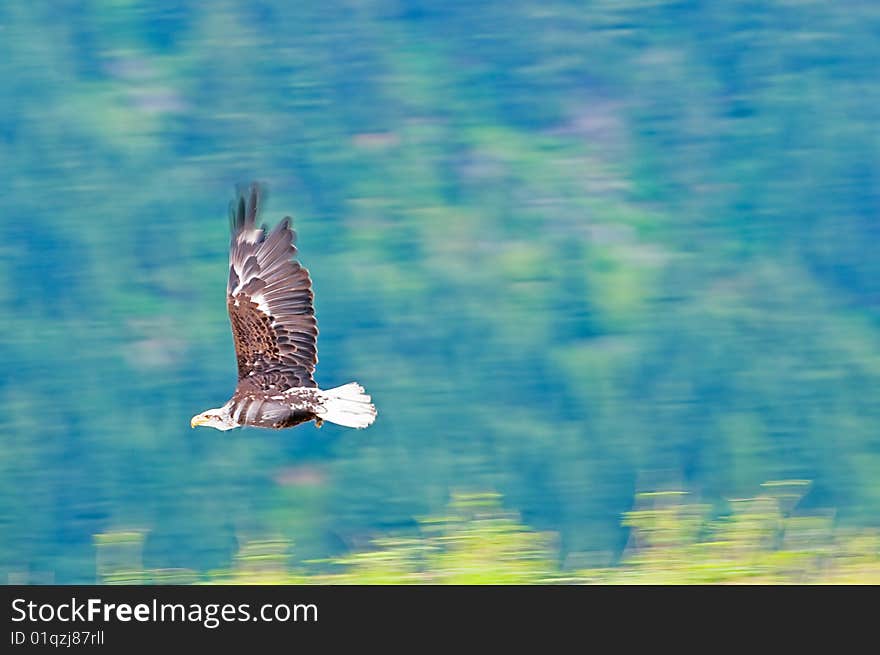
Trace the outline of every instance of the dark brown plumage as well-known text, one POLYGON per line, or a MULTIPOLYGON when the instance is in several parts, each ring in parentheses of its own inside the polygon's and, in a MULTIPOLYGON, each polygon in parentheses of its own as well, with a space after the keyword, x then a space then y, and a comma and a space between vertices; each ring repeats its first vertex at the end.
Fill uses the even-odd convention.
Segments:
POLYGON ((256 220, 259 209, 259 189, 253 185, 247 205, 243 196, 231 209, 232 235, 230 250, 230 268, 227 301, 236 351, 240 384, 266 391, 273 389, 297 387, 316 387, 313 376, 317 360, 317 326, 314 314, 312 285, 308 271, 291 258, 296 255, 295 233, 291 228, 291 217, 285 217, 267 237, 265 227, 257 229, 256 220))
POLYGON ((297 252, 290 217, 285 217, 267 236, 267 228, 256 224, 260 209, 261 193, 258 185, 254 184, 230 205, 231 238, 227 301, 238 367, 238 385, 230 401, 224 407, 193 417, 193 425, 208 425, 222 429, 245 425, 276 428, 290 427, 314 419, 319 425, 324 419, 352 427, 367 427, 375 418, 375 409, 361 387, 355 383, 325 391, 318 389, 313 377, 317 361, 317 325, 314 313, 312 284, 308 271, 293 259, 297 252))

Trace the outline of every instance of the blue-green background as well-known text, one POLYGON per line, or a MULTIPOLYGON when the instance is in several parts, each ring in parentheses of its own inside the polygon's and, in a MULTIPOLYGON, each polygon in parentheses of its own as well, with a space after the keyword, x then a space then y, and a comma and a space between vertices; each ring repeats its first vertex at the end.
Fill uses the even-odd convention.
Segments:
POLYGON ((377 536, 411 534, 421 517, 442 512, 454 492, 493 490, 533 528, 554 533, 560 565, 585 557, 613 564, 629 538, 621 519, 640 490, 685 488, 710 506, 753 492, 766 480, 797 478, 813 481, 803 507, 830 512, 840 526, 876 527, 880 510, 880 6, 869 1, 562 1, 102 1, 10 2, 0 5, 0 573, 4 579, 87 583, 95 579, 95 533, 144 530, 143 565, 206 571, 227 566, 245 540, 284 537, 300 563, 363 549, 377 536), (306 427, 283 432, 190 430, 190 416, 227 400, 236 379, 224 299, 228 243, 226 208, 235 184, 253 179, 268 184, 267 222, 294 215, 303 263, 312 271, 320 331, 317 382, 327 388, 358 379, 374 397, 380 417, 368 431, 306 427))

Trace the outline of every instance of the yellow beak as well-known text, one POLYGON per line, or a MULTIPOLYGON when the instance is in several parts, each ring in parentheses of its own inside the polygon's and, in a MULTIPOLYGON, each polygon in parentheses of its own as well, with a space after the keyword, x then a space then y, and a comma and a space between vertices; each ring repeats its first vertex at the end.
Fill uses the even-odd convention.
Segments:
POLYGON ((208 420, 206 417, 199 415, 201 416, 196 416, 191 419, 191 429, 196 427, 204 424, 208 422, 208 420))

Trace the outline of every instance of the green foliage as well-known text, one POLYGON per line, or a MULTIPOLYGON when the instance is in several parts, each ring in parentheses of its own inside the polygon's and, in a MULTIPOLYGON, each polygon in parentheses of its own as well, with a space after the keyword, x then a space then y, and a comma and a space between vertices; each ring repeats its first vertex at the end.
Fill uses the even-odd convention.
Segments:
POLYGON ((634 584, 737 583, 880 583, 880 535, 875 531, 854 532, 836 529, 830 517, 793 511, 807 483, 798 480, 767 483, 759 496, 731 501, 727 514, 712 518, 709 506, 689 501, 685 492, 656 492, 639 494, 636 509, 627 512, 623 523, 631 532, 627 548, 617 565, 605 568, 572 569, 558 566, 558 550, 553 536, 536 532, 523 525, 515 514, 504 510, 497 494, 455 494, 445 515, 421 520, 419 536, 375 539, 369 549, 328 561, 303 563, 312 571, 288 569, 290 543, 283 541, 257 541, 244 543, 231 570, 198 575, 190 572, 145 571, 137 569, 138 551, 128 550, 128 559, 118 557, 132 536, 124 533, 98 536, 99 578, 104 583, 190 581, 209 583, 288 584, 502 584, 593 583, 634 584))
POLYGON ((808 484, 804 481, 791 480, 763 484, 762 493, 756 497, 731 500, 726 514, 712 518, 709 506, 686 501, 687 494, 675 492, 641 494, 637 500, 638 509, 628 512, 624 524, 631 528, 629 544, 619 566, 612 569, 584 571, 580 574, 592 582, 670 584, 704 583, 853 583, 876 584, 880 575, 880 535, 875 531, 854 532, 837 528, 829 515, 821 513, 801 513, 794 510, 808 484))
POLYGON ((345 567, 345 572, 322 577, 323 582, 360 584, 371 583, 392 584, 415 583, 454 584, 524 584, 540 582, 553 571, 552 553, 547 536, 532 532, 523 526, 515 515, 503 511, 498 497, 492 494, 462 495, 454 497, 445 516, 429 518, 421 522, 422 536, 410 539, 382 539, 374 542, 374 549, 334 560, 333 564, 345 567))
MULTIPOLYGON (((442 515, 451 489, 497 489, 536 531, 558 534, 553 559, 570 562, 589 552, 616 562, 639 526, 618 524, 637 489, 694 489, 713 515, 726 498, 749 496, 764 479, 811 479, 808 505, 838 508, 835 526, 876 528, 880 514, 880 233, 877 229, 880 103, 880 5, 864 2, 761 3, 528 0, 474 2, 180 0, 64 3, 47 12, 38 2, 0 2, 0 174, 7 199, 0 227, 0 407, 0 578, 83 583, 94 576, 92 534, 143 531, 142 568, 152 571, 240 570, 241 543, 295 542, 302 562, 393 551, 388 563, 370 562, 378 579, 418 577, 463 561, 458 579, 479 579, 480 561, 530 549, 527 532, 508 530, 489 539, 489 523, 472 520, 480 545, 443 542, 438 534, 368 549, 377 535, 409 534, 418 526, 412 517, 442 515), (189 416, 225 401, 234 385, 234 361, 223 297, 228 242, 225 208, 234 184, 254 178, 268 183, 267 222, 294 215, 302 259, 314 278, 320 334, 318 382, 327 388, 356 378, 374 395, 380 419, 366 432, 304 427, 287 433, 190 431, 189 416)), ((702 510, 686 505, 660 550, 672 557, 670 540, 705 539, 702 510)), ((549 576, 541 561, 514 561, 509 580, 549 576)))

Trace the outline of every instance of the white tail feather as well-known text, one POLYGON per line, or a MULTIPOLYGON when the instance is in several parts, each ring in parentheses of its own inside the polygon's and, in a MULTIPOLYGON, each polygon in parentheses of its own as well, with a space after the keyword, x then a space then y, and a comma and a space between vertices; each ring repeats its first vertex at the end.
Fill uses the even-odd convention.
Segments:
POLYGON ((347 427, 358 428, 364 428, 372 424, 377 414, 375 407, 371 402, 371 398, 360 384, 353 382, 342 386, 319 392, 323 409, 317 412, 318 418, 347 427))

